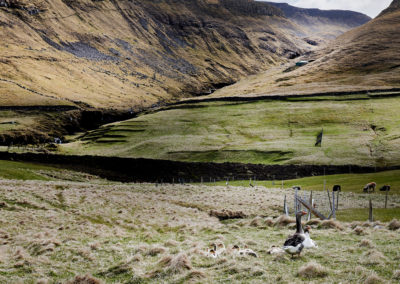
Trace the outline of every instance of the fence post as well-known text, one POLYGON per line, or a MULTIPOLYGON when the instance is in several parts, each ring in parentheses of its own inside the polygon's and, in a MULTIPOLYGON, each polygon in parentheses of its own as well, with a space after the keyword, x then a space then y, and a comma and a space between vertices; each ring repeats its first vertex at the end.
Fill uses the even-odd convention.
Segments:
POLYGON ((288 208, 287 203, 286 194, 284 197, 284 214, 287 216, 289 216, 288 208))
POLYGON ((282 180, 281 187, 282 191, 284 188, 284 181, 282 180))
MULTIPOLYGON (((313 196, 313 192, 311 191, 310 193, 309 202, 313 208, 313 198, 312 198, 313 196)), ((307 222, 308 221, 311 219, 311 210, 308 210, 307 222)))
POLYGON ((336 209, 337 211, 339 208, 339 195, 340 191, 337 191, 337 196, 336 209))
POLYGON ((373 207, 371 198, 370 197, 369 204, 369 222, 373 222, 373 207))
POLYGON ((326 189, 328 197, 330 208, 331 212, 333 210, 332 206, 332 202, 330 196, 329 190, 327 189, 326 189))
POLYGON ((297 214, 298 210, 298 205, 297 201, 298 203, 297 198, 297 189, 295 189, 294 198, 294 203, 295 215, 297 214))
POLYGON ((387 209, 388 195, 388 190, 386 190, 385 203, 385 209, 387 209))
POLYGON ((336 219, 336 214, 335 199, 335 193, 336 192, 332 191, 332 201, 333 215, 333 219, 336 219))

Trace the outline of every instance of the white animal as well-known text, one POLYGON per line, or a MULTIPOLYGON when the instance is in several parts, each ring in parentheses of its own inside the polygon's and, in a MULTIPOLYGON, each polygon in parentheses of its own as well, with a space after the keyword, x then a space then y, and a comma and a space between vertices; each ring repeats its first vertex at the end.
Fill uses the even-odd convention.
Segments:
POLYGON ((243 256, 247 255, 252 256, 257 258, 258 256, 254 251, 248 248, 240 249, 241 248, 237 245, 234 245, 232 249, 234 254, 234 255, 239 256, 243 256))
POLYGON ((268 250, 268 254, 274 255, 279 254, 281 254, 285 252, 282 248, 274 246, 273 246, 268 250))
POLYGON ((309 233, 311 229, 311 227, 310 226, 306 226, 304 231, 305 237, 305 241, 303 242, 304 248, 308 249, 311 248, 318 248, 318 245, 310 238, 310 234, 309 233))

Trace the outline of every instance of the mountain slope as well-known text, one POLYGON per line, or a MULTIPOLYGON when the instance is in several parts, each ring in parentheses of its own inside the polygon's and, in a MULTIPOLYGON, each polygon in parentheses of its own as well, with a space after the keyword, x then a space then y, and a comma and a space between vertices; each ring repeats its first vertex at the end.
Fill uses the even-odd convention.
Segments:
POLYGON ((148 1, 108 0, 102 1, 38 0, 34 1, 8 1, 0 11, 1 46, 0 63, 0 85, 3 92, 9 91, 8 100, 2 101, 2 105, 63 104, 85 103, 95 107, 112 108, 126 108, 138 106, 146 106, 185 95, 203 93, 216 86, 233 82, 248 74, 256 72, 281 62, 283 57, 303 52, 294 39, 267 24, 270 18, 272 26, 276 20, 291 27, 291 22, 282 17, 281 11, 269 5, 247 1, 237 1, 237 6, 230 6, 228 0, 216 4, 211 1, 200 0, 182 1, 148 1), (258 39, 268 36, 271 43, 258 39))
POLYGON ((73 105, 124 109, 148 107, 159 102, 170 101, 180 97, 207 93, 211 90, 236 81, 243 77, 269 68, 311 50, 313 47, 301 38, 314 34, 284 17, 281 10, 266 3, 249 0, 167 0, 151 1, 105 0, 101 1, 83 0, 74 1, 70 0, 0 0, 0 34, 2 38, 0 45, 0 90, 2 94, 0 105, 73 105))
POLYGON ((294 62, 282 68, 272 69, 263 74, 254 76, 220 92, 215 93, 214 96, 229 96, 234 95, 255 96, 265 94, 303 94, 321 92, 333 92, 399 88, 400 84, 400 10, 398 5, 399 1, 395 0, 390 7, 378 17, 360 27, 354 29, 340 36, 323 49, 318 50, 302 58, 311 62, 304 67, 294 67, 294 62))
POLYGON ((286 3, 266 2, 269 4, 282 10, 285 16, 306 30, 308 34, 312 33, 314 38, 329 39, 333 39, 350 29, 357 27, 366 23, 372 19, 364 14, 356 12, 343 10, 330 10, 308 9, 292 6, 286 3))

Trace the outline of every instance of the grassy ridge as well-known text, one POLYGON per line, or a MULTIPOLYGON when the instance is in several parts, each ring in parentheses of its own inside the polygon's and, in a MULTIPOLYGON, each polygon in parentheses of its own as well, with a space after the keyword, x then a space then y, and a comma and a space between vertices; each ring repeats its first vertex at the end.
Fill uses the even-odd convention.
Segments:
POLYGON ((351 95, 339 101, 330 98, 305 101, 264 101, 248 103, 200 103, 145 115, 135 119, 108 125, 90 133, 77 142, 64 146, 63 150, 68 153, 79 154, 83 153, 99 155, 153 158, 186 161, 213 162, 232 162, 274 164, 354 164, 366 166, 387 166, 400 164, 399 144, 400 134, 399 124, 400 120, 400 98, 391 98, 356 100, 351 95), (324 129, 324 137, 322 147, 315 147, 316 135, 324 129))

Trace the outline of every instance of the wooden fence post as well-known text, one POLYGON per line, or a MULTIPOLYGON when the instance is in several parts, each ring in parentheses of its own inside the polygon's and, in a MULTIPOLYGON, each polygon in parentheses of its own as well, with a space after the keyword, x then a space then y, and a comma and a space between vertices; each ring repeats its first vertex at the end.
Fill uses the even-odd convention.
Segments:
POLYGON ((336 213, 335 198, 335 193, 336 192, 332 191, 332 204, 333 212, 332 216, 333 214, 333 219, 336 219, 336 213))
POLYGON ((284 197, 284 214, 287 216, 289 216, 288 208, 287 203, 286 194, 284 197))
MULTIPOLYGON (((309 202, 313 208, 313 197, 312 199, 313 195, 313 192, 311 191, 310 193, 309 202)), ((311 218, 311 211, 309 208, 308 213, 307 220, 308 222, 311 218)))
POLYGON ((339 195, 340 191, 337 191, 337 196, 336 209, 337 211, 339 208, 339 195))

